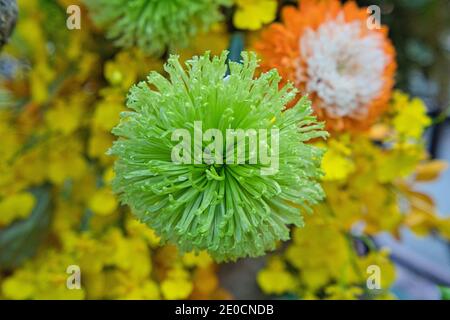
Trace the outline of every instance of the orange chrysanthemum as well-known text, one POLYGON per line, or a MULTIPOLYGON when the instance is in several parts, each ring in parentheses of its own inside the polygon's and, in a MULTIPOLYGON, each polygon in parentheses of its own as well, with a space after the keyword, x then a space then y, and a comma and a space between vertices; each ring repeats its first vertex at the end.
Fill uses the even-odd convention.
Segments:
POLYGON ((293 81, 301 91, 309 93, 314 108, 319 118, 326 121, 328 129, 332 131, 350 130, 354 131, 366 129, 386 109, 394 83, 394 74, 396 69, 395 50, 387 36, 388 31, 385 26, 375 29, 369 28, 367 23, 369 15, 365 8, 359 8, 352 0, 343 5, 337 0, 301 0, 298 8, 288 6, 282 10, 282 23, 275 23, 264 30, 254 49, 262 56, 262 68, 266 70, 276 67, 285 80, 293 81))

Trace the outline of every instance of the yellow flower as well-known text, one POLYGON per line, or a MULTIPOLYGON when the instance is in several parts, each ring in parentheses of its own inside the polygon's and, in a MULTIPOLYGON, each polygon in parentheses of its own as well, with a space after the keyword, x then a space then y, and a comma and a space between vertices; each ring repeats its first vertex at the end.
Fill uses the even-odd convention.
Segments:
POLYGON ((113 180, 115 175, 114 171, 113 166, 108 166, 110 167, 106 168, 103 174, 103 180, 105 184, 109 185, 112 181, 113 180))
POLYGON ((292 275, 287 271, 285 270, 285 266, 281 259, 273 257, 269 262, 267 267, 258 273, 257 277, 257 281, 264 293, 269 294, 274 294, 279 295, 284 293, 289 292, 294 290, 296 285, 296 281, 292 275))
POLYGON ((3 160, 8 160, 14 155, 21 143, 19 136, 14 127, 8 123, 10 120, 9 115, 2 113, 0 116, 0 134, 1 138, 0 159, 3 160))
POLYGON ((100 130, 95 130, 95 129, 91 131, 91 135, 89 140, 88 149, 88 155, 93 158, 97 158, 101 160, 102 164, 109 164, 114 161, 112 157, 106 155, 107 150, 111 147, 113 140, 113 136, 109 132, 100 130))
POLYGON ((36 201, 33 195, 26 192, 22 192, 9 196, 4 199, 0 201, 0 226, 8 225, 15 220, 20 219, 24 219, 30 215, 35 205, 36 201))
POLYGON ((112 229, 107 235, 105 239, 105 245, 109 247, 111 251, 109 256, 105 264, 114 266, 127 273, 127 276, 137 280, 142 280, 148 278, 152 270, 151 257, 147 244, 143 239, 135 238, 129 238, 124 236, 119 229, 112 229))
POLYGON ((393 120, 393 124, 397 132, 401 135, 417 139, 421 137, 425 128, 426 127, 431 124, 431 119, 426 114, 427 109, 423 101, 418 98, 413 98, 410 102, 407 95, 398 91, 394 93, 393 102, 395 110, 396 108, 397 114, 393 120))
POLYGON ((125 298, 126 299, 139 300, 155 300, 160 299, 160 295, 158 286, 155 282, 150 280, 146 280, 144 283, 130 292, 128 294, 125 298))
POLYGON ((31 274, 27 275, 26 273, 19 276, 18 275, 11 277, 7 278, 2 284, 2 293, 6 298, 16 300, 21 300, 28 299, 34 295, 35 289, 32 283, 31 274))
POLYGON ((186 299, 191 293, 193 289, 193 283, 189 280, 189 276, 187 272, 179 267, 175 267, 175 269, 170 270, 168 274, 168 278, 161 283, 161 290, 164 297, 169 300, 186 299))
POLYGON ((142 223, 134 218, 130 217, 128 217, 126 221, 126 229, 128 233, 132 236, 137 237, 141 237, 146 240, 149 245, 153 248, 155 248, 159 246, 160 242, 160 238, 156 235, 155 231, 143 223, 142 223))
MULTIPOLYGON (((38 185, 44 181, 46 177, 46 170, 48 166, 48 163, 45 156, 48 151, 41 147, 37 147, 30 150, 25 153, 21 153, 14 162, 12 170, 14 171, 15 177, 15 183, 22 181, 27 185, 38 185)), ((12 185, 8 185, 8 189, 12 189, 12 185)))
POLYGON ((137 49, 130 49, 118 53, 113 60, 108 61, 105 65, 104 72, 105 77, 112 86, 116 86, 121 88, 124 90, 128 90, 136 81, 138 77, 149 70, 162 71, 162 62, 152 57, 148 57, 141 51, 137 49), (141 67, 145 64, 145 68, 141 67))
POLYGON ((256 30, 261 28, 265 24, 272 22, 276 16, 277 4, 277 0, 236 0, 237 8, 233 18, 233 22, 236 27, 240 29, 256 30))
POLYGON ((184 254, 182 258, 183 263, 188 267, 192 267, 197 266, 202 267, 206 267, 212 264, 213 261, 206 251, 202 251, 198 253, 191 252, 184 254))
POLYGON ((3 282, 1 287, 3 296, 9 299, 83 299, 85 296, 84 288, 71 290, 67 288, 67 281, 68 275, 66 272, 68 266, 74 264, 74 259, 69 253, 59 253, 53 250, 48 250, 34 259, 27 262, 22 268, 18 269, 9 277, 3 282))
POLYGON ((103 188, 98 190, 97 190, 90 200, 89 203, 89 208, 96 214, 104 216, 112 214, 117 208, 118 204, 117 200, 112 192, 109 188, 103 188))
POLYGON ((312 289, 317 289, 324 285, 341 277, 342 271, 349 264, 350 258, 350 248, 344 233, 339 230, 336 223, 330 219, 324 219, 325 212, 319 212, 307 220, 304 228, 295 228, 293 232, 293 242, 288 248, 285 253, 286 261, 300 271, 300 278, 303 284, 312 289))
POLYGON ((48 164, 47 173, 49 180, 57 185, 61 185, 66 179, 78 179, 82 178, 86 171, 87 167, 86 163, 81 153, 81 146, 79 142, 75 140, 56 139, 54 142, 49 145, 45 145, 48 149, 48 164))
POLYGON ((360 258, 358 263, 363 273, 367 274, 367 268, 370 266, 376 266, 380 268, 380 272, 381 290, 387 290, 392 285, 396 278, 396 273, 394 264, 389 260, 389 251, 385 249, 379 250, 381 251, 371 252, 366 256, 360 258))
POLYGON ((224 50, 228 47, 229 41, 229 36, 226 29, 226 24, 218 23, 214 24, 208 32, 199 33, 190 43, 188 47, 182 49, 178 49, 176 53, 180 55, 180 61, 185 61, 189 59, 193 56, 202 54, 206 51, 210 51, 212 55, 218 55, 224 50))
POLYGON ((351 287, 342 286, 338 285, 334 285, 326 288, 327 299, 334 300, 353 300, 357 299, 359 295, 360 295, 364 292, 361 288, 353 286, 351 287))
POLYGON ((134 299, 132 300, 140 299, 151 300, 160 298, 160 291, 156 283, 150 279, 135 281, 137 280, 128 276, 127 272, 116 270, 109 270, 104 272, 104 285, 103 283, 104 293, 102 298, 113 299, 134 299))
POLYGON ((372 168, 376 170, 378 180, 383 183, 393 181, 397 179, 405 177, 412 174, 416 166, 425 156, 424 151, 413 144, 400 144, 393 147, 395 148, 384 153, 384 154, 377 159, 377 168, 372 168))
POLYGON ((111 98, 103 100, 97 104, 95 112, 93 117, 92 122, 94 128, 103 130, 109 132, 119 121, 120 116, 120 112, 124 111, 124 107, 121 100, 117 100, 112 97, 111 98))
POLYGON ((66 135, 71 133, 75 131, 79 126, 84 112, 83 107, 81 103, 80 99, 73 99, 76 101, 68 101, 58 100, 50 109, 46 114, 46 121, 50 129, 60 132, 66 135))
POLYGON ((323 180, 327 181, 338 180, 343 180, 347 178, 355 169, 355 165, 351 158, 352 151, 345 143, 335 139, 329 141, 327 150, 322 160, 322 169, 325 173, 323 180))

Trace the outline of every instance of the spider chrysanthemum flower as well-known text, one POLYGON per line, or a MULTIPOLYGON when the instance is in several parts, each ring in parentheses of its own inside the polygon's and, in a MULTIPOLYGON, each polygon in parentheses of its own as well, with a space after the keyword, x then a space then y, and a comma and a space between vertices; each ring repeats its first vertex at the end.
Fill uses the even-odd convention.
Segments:
MULTIPOLYGON (((242 53, 243 63, 230 62, 227 76, 227 51, 220 56, 210 57, 209 53, 188 61, 185 70, 175 56, 171 56, 165 66, 169 79, 153 71, 146 82, 141 82, 130 90, 127 106, 132 110, 122 114, 120 123, 112 132, 119 137, 109 152, 117 157, 113 187, 123 203, 129 205, 136 216, 156 231, 163 241, 174 243, 183 251, 206 250, 218 261, 233 260, 239 257, 263 255, 265 251, 274 249, 277 241, 289 239, 289 225, 302 225, 302 211, 310 211, 310 206, 323 199, 323 192, 318 181, 322 174, 320 167, 323 150, 304 143, 309 140, 327 135, 321 123, 317 123, 307 98, 300 99, 293 108, 284 111, 286 106, 296 96, 296 90, 290 83, 279 90, 280 77, 275 69, 255 78, 255 70, 259 66, 255 54, 242 53), (210 142, 195 140, 196 126, 200 121, 205 136, 207 129, 216 129, 225 137, 228 129, 250 131, 265 130, 270 133, 263 141, 270 146, 270 156, 277 156, 278 169, 269 174, 262 172, 272 165, 259 159, 251 164, 250 138, 245 139, 245 163, 207 162, 204 157, 200 164, 172 162, 172 153, 178 142, 173 141, 174 132, 181 129, 193 136, 195 141, 188 146, 195 158, 198 144, 205 153, 210 142), (275 150, 273 132, 278 132, 278 154, 275 150)), ((227 138, 223 149, 215 154, 232 155, 233 159, 239 154, 234 148, 238 140, 227 138)), ((258 152, 263 147, 259 143, 258 152)))
POLYGON ((108 38, 113 39, 116 45, 123 47, 137 46, 146 52, 151 54, 160 55, 167 49, 185 46, 190 38, 200 31, 206 31, 212 24, 221 20, 220 5, 230 5, 231 0, 111 0, 84 0, 95 23, 106 30, 108 38))
POLYGON ((327 128, 336 131, 366 129, 387 107, 394 82, 395 64, 395 51, 387 35, 387 27, 377 26, 365 8, 360 8, 352 1, 343 5, 337 0, 301 0, 299 8, 287 7, 282 12, 282 23, 274 23, 266 30, 255 46, 257 51, 262 55, 262 69, 277 68, 284 78, 293 82, 303 92, 309 93, 313 102, 313 108, 320 119, 326 120, 327 128))

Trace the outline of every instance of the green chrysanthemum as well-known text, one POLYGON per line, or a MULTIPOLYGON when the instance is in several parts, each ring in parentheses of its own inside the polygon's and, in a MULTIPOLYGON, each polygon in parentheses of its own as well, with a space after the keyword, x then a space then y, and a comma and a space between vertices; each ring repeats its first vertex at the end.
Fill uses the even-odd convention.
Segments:
POLYGON ((231 0, 111 0, 84 0, 91 12, 94 22, 107 30, 107 36, 115 41, 116 45, 124 47, 138 46, 146 52, 151 54, 160 55, 167 49, 186 45, 188 40, 199 31, 206 31, 211 24, 221 20, 222 16, 219 9, 221 5, 231 5, 231 0))
MULTIPOLYGON (((318 181, 321 175, 320 166, 323 150, 304 143, 310 139, 327 136, 321 123, 317 123, 307 99, 303 98, 292 108, 285 110, 285 105, 295 97, 295 89, 290 84, 279 90, 280 77, 275 69, 256 78, 257 59, 254 54, 242 53, 243 63, 230 62, 227 77, 227 51, 219 57, 210 58, 209 53, 186 62, 186 72, 174 55, 170 57, 165 67, 169 80, 155 72, 150 73, 147 82, 141 82, 130 90, 127 106, 134 111, 122 113, 120 123, 112 132, 119 137, 109 152, 118 158, 115 164, 116 177, 112 185, 123 203, 129 205, 138 218, 154 229, 164 241, 175 243, 182 251, 207 250, 217 261, 234 260, 239 257, 263 255, 265 251, 274 249, 277 241, 289 239, 289 224, 300 226, 303 222, 301 211, 311 211, 310 206, 323 199, 323 192, 318 181), (216 128, 226 136, 226 129, 276 129, 279 133, 279 169, 274 175, 263 175, 261 169, 267 168, 266 164, 249 164, 249 153, 246 148, 244 164, 207 164, 206 160, 199 164, 181 164, 172 162, 171 153, 177 142, 171 141, 174 130, 183 128, 193 135, 196 121, 201 121, 204 130, 216 128)), ((223 154, 237 141, 233 139, 231 144, 227 141, 223 154)), ((209 144, 201 141, 201 151, 209 144)), ((251 143, 246 139, 246 147, 251 143)))

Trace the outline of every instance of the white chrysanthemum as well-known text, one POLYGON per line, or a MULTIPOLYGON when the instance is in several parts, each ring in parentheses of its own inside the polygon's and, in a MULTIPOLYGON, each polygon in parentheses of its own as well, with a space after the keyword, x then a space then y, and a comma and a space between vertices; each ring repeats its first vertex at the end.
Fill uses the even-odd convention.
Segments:
POLYGON ((320 107, 325 108, 330 116, 338 117, 349 116, 355 118, 366 116, 368 103, 378 96, 383 86, 383 73, 389 60, 383 49, 383 39, 381 34, 373 32, 362 34, 361 21, 346 22, 341 14, 336 19, 325 22, 316 30, 308 29, 301 38, 299 44, 301 57, 297 72, 297 81, 304 83, 306 91, 317 94, 324 104, 320 107))

